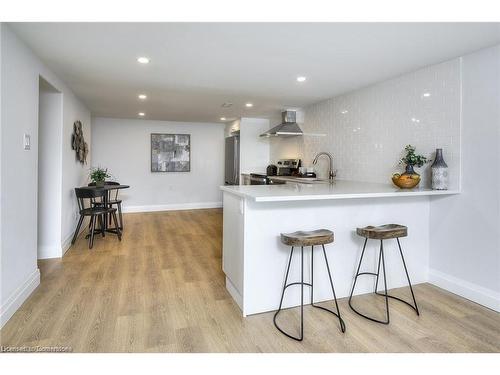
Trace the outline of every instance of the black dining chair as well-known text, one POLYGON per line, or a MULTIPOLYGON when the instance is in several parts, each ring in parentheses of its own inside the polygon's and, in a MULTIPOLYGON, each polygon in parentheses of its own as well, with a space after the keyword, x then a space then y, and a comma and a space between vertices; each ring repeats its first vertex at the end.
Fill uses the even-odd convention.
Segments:
POLYGON ((92 249, 94 240, 94 235, 96 231, 96 220, 99 225, 98 233, 101 233, 104 238, 105 234, 105 225, 104 225, 107 215, 111 216, 114 222, 116 233, 121 242, 121 232, 118 225, 115 208, 107 207, 100 205, 92 204, 100 200, 102 200, 107 192, 103 190, 80 188, 75 188, 75 193, 77 198, 80 217, 71 243, 74 244, 78 236, 82 224, 85 217, 89 216, 90 220, 89 231, 90 231, 89 240, 89 248, 92 249), (90 203, 88 208, 85 203, 87 199, 90 203))
MULTIPOLYGON (((107 202, 109 207, 112 208, 114 204, 117 206, 119 223, 119 227, 122 232, 123 230, 123 225, 122 208, 121 203, 122 205, 122 200, 118 198, 119 189, 113 189, 108 191, 108 197, 107 202)), ((105 181, 105 185, 120 185, 120 183, 115 181, 105 181)), ((96 186, 96 182, 92 182, 87 185, 90 186, 96 186)), ((103 201, 96 201, 93 203, 98 205, 103 201)), ((112 219, 110 215, 109 220, 110 225, 112 219)))

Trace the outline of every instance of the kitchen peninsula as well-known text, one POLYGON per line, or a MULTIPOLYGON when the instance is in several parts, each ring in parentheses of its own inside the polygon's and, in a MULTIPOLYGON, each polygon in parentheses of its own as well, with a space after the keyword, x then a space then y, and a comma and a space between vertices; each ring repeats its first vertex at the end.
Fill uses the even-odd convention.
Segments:
MULTIPOLYGON (((338 299, 348 296, 363 242, 355 233, 356 227, 392 223, 408 225, 409 236, 401 240, 413 284, 427 282, 429 259, 429 212, 431 196, 457 194, 458 191, 436 191, 428 189, 402 190, 388 184, 338 180, 332 184, 326 183, 288 183, 281 185, 222 186, 223 196, 223 270, 226 276, 226 287, 241 309, 244 316, 268 311, 277 310, 290 248, 280 243, 280 233, 324 228, 334 231, 336 241, 326 247, 338 299)), ((400 266, 396 242, 386 241, 386 263, 389 270, 388 288, 394 288, 406 285, 405 273, 400 266)), ((326 270, 319 267, 315 273, 315 301, 332 299, 326 270)), ((367 245, 364 265, 376 267, 376 250, 380 244, 374 241, 367 245)), ((284 300, 284 307, 297 306, 300 300, 300 288, 290 288, 284 300)), ((370 277, 358 280, 357 294, 372 292, 374 281, 370 277)), ((289 280, 300 280, 298 257, 291 266, 289 280)), ((304 279, 308 281, 310 265, 309 248, 304 253, 305 269, 304 279)), ((305 299, 309 301, 309 288, 305 288, 305 299)))

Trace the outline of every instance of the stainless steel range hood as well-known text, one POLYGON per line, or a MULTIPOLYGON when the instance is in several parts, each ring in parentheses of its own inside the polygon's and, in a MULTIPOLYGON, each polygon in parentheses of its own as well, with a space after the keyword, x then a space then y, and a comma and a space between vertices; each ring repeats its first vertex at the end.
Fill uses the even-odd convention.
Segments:
POLYGON ((291 136, 299 136, 303 135, 303 132, 299 126, 296 122, 296 111, 282 111, 282 123, 272 128, 259 136, 263 137, 280 136, 284 137, 291 136))

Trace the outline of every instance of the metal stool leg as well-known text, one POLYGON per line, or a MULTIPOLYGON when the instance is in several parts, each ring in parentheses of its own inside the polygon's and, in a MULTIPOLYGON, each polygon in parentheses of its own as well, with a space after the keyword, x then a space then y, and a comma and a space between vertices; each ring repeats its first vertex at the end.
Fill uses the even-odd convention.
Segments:
POLYGON ((389 298, 400 301, 404 303, 416 311, 417 315, 420 315, 407 269, 399 240, 399 238, 396 238, 405 271, 412 296, 414 305, 411 304, 397 297, 388 294, 387 285, 387 277, 385 265, 385 258, 383 246, 383 240, 381 240, 380 245, 379 259, 378 262, 377 273, 363 272, 359 272, 365 249, 367 238, 365 238, 365 243, 356 274, 353 286, 349 300, 349 305, 354 312, 363 317, 372 321, 383 324, 389 324, 390 320, 389 305, 389 298), (384 321, 378 320, 365 315, 356 310, 352 305, 351 302, 352 297, 357 279, 360 275, 376 275, 376 280, 374 293, 379 296, 383 296, 385 298, 386 312, 386 320, 384 321), (382 269, 384 276, 384 293, 378 293, 378 284, 380 273, 380 265, 382 265, 382 269))
MULTIPOLYGON (((324 245, 322 245, 322 248, 326 266, 332 291, 337 313, 329 309, 325 308, 321 306, 314 305, 313 300, 313 288, 311 288, 311 305, 316 308, 326 311, 336 316, 339 320, 340 326, 343 333, 345 332, 345 324, 340 314, 340 310, 338 304, 332 278, 330 269, 324 245)), ((313 283, 313 274, 311 271, 311 286, 313 283)), ((313 257, 311 254, 311 264, 313 261, 313 257)), ((310 250, 313 251, 313 248, 310 250)))
POLYGON ((361 266, 365 251, 368 238, 365 238, 363 249, 356 273, 356 275, 348 302, 351 309, 357 314, 371 321, 383 324, 389 324, 389 310, 388 301, 387 286, 385 268, 385 260, 383 254, 383 243, 381 239, 379 258, 379 261, 377 273, 369 272, 359 272, 361 266), (375 287, 375 294, 379 294, 376 292, 380 270, 380 263, 382 263, 382 267, 384 274, 385 293, 384 295, 386 299, 386 321, 375 319, 364 314, 355 309, 352 304, 352 298, 355 288, 356 283, 358 276, 363 275, 371 275, 377 277, 375 287))
MULTIPOLYGON (((385 303, 386 305, 386 321, 378 321, 381 323, 385 324, 389 324, 390 319, 389 316, 389 305, 388 301, 387 280, 387 276, 385 266, 385 260, 383 248, 383 240, 381 240, 380 243, 380 256, 382 260, 382 265, 384 276, 385 303)), ((377 280, 379 276, 377 274, 377 280)))
MULTIPOLYGON (((410 287, 410 291, 413 299, 414 305, 413 305, 402 299, 398 297, 389 295, 388 295, 386 291, 386 294, 378 293, 375 289, 375 294, 379 295, 380 296, 388 296, 385 298, 390 298, 401 302, 407 305, 411 308, 416 312, 418 316, 420 315, 414 294, 409 276, 403 255, 399 240, 399 238, 396 238, 398 245, 401 257, 402 257, 403 264, 407 278, 409 287, 410 287)), ((385 270, 384 272, 384 278, 385 276, 385 270)), ((377 284, 378 282, 378 276, 377 278, 377 284)), ((379 261, 380 263, 380 259, 379 257, 379 261)))
POLYGON ((377 295, 383 296, 385 297, 386 309, 386 320, 385 322, 379 321, 378 322, 385 324, 389 324, 389 309, 388 300, 389 296, 387 290, 386 276, 385 269, 385 259, 383 251, 383 240, 381 240, 377 270, 376 277, 376 281, 375 285, 374 292, 377 295), (378 293, 378 284, 380 273, 380 268, 382 262, 384 276, 385 294, 378 293))
MULTIPOLYGON (((313 295, 313 288, 311 288, 311 305, 316 308, 326 311, 336 316, 339 320, 340 326, 343 333, 345 332, 345 324, 342 318, 341 319, 340 311, 337 300, 336 295, 334 288, 330 270, 328 261, 325 249, 323 244, 322 246, 323 252, 330 283, 332 290, 337 313, 327 308, 320 306, 314 304, 313 295)), ((314 276, 313 271, 313 254, 311 255, 311 285, 313 285, 314 276)), ((311 249, 312 253, 314 252, 313 247, 311 249)))
MULTIPOLYGON (((287 284, 289 272, 294 250, 294 248, 292 245, 288 263, 282 293, 278 310, 276 312, 273 317, 273 321, 276 328, 282 333, 286 336, 297 341, 303 341, 303 285, 304 287, 303 278, 303 246, 301 249, 301 283, 298 282, 287 284), (276 321, 277 316, 281 312, 282 306, 283 301, 286 288, 293 285, 298 285, 301 284, 301 321, 300 336, 296 337, 289 334, 279 327, 276 321)), ((311 285, 310 283, 306 285, 311 285)))
POLYGON ((310 299, 310 303, 313 307, 314 305, 314 294, 313 296, 314 290, 314 246, 311 246, 311 286, 310 299))
POLYGON ((376 281, 374 289, 374 293, 377 294, 378 288, 378 283, 379 279, 380 271, 381 262, 382 258, 380 250, 379 249, 379 254, 377 270, 376 277, 376 281))
POLYGON ((408 272, 405 262, 403 254, 400 243, 399 238, 396 238, 398 245, 401 257, 405 271, 407 277, 408 283, 411 293, 414 304, 414 306, 409 305, 415 310, 417 315, 420 316, 419 311, 417 303, 415 297, 412 287, 412 286, 408 272))
POLYGON ((352 308, 351 302, 358 276, 360 275, 360 269, 364 255, 366 247, 367 242, 367 238, 365 238, 365 239, 361 255, 360 260, 358 266, 353 284, 349 298, 348 302, 350 307, 352 308))
POLYGON ((300 329, 300 340, 304 339, 303 338, 303 316, 304 296, 304 249, 302 245, 301 250, 301 304, 300 309, 301 313, 300 314, 301 318, 300 329))
POLYGON ((298 341, 302 341, 304 336, 304 322, 303 318, 304 298, 304 286, 311 286, 311 294, 310 298, 311 306, 328 312, 336 316, 339 320, 341 331, 345 333, 345 324, 341 316, 334 288, 330 269, 324 245, 322 247, 331 287, 336 308, 336 312, 324 307, 320 306, 314 304, 314 246, 311 246, 311 282, 309 283, 304 282, 304 248, 301 246, 301 281, 287 284, 290 267, 293 255, 294 248, 292 246, 289 258, 286 272, 284 284, 278 309, 274 315, 273 320, 275 327, 281 332, 288 337, 298 341), (300 336, 296 337, 289 334, 279 327, 276 321, 277 316, 281 311, 286 288, 293 285, 301 285, 300 323, 300 336))
MULTIPOLYGON (((287 283, 289 272, 290 267, 294 249, 293 245, 291 248, 291 251, 289 257, 286 274, 281 297, 279 306, 278 311, 281 310, 283 300, 287 283)), ((277 314, 278 313, 274 314, 277 315, 277 314)))

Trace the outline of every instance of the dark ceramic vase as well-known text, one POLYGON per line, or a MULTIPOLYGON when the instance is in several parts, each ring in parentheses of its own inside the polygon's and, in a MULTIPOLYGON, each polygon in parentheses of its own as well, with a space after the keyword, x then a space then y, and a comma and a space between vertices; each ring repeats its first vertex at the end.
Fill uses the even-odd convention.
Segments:
POLYGON ((448 190, 448 167, 446 163, 443 158, 442 149, 436 149, 435 159, 431 167, 431 181, 432 189, 437 190, 448 190))
POLYGON ((406 175, 410 175, 419 174, 414 171, 414 166, 411 164, 407 164, 405 170, 404 174, 406 175))

